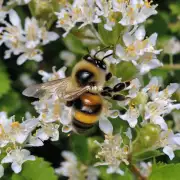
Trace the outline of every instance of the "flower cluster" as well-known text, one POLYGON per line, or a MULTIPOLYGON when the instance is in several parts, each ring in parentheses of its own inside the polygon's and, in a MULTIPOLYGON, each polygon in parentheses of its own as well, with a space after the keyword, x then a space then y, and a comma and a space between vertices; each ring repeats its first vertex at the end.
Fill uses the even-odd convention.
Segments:
POLYGON ((55 171, 57 174, 62 176, 62 175, 69 178, 69 180, 75 179, 74 180, 84 179, 86 178, 88 180, 97 180, 99 175, 99 170, 97 168, 90 166, 87 167, 87 166, 79 162, 78 162, 77 158, 74 153, 67 151, 63 151, 62 154, 63 158, 67 161, 62 162, 59 168, 56 168, 55 171))
POLYGON ((8 13, 10 23, 6 21, 3 21, 4 27, 3 25, 0 29, 1 36, 0 43, 1 46, 3 43, 7 46, 8 50, 5 51, 4 59, 9 59, 12 55, 19 55, 18 59, 17 60, 17 64, 20 65, 24 63, 25 61, 29 60, 33 60, 38 62, 42 61, 43 57, 42 56, 43 53, 40 47, 49 43, 49 42, 57 40, 59 37, 58 33, 52 32, 48 32, 44 26, 40 27, 38 24, 38 22, 34 17, 30 19, 29 17, 26 18, 24 28, 22 27, 21 20, 18 15, 16 11, 12 10, 11 9, 8 13))
POLYGON ((120 1, 116 0, 109 0, 111 1, 101 0, 90 1, 82 0, 76 0, 72 3, 74 4, 66 3, 66 6, 61 9, 61 11, 56 13, 57 17, 58 17, 57 26, 62 28, 66 31, 64 35, 65 37, 69 32, 77 23, 81 23, 80 28, 85 26, 89 24, 90 25, 94 23, 101 23, 104 19, 105 21, 104 28, 109 31, 112 31, 113 27, 118 23, 119 23, 124 26, 128 26, 135 25, 142 23, 149 17, 157 13, 158 12, 154 9, 158 6, 156 5, 151 5, 151 2, 147 1, 148 0, 143 1, 139 0, 129 0, 131 1, 124 0, 120 1))
MULTIPOLYGON (((25 147, 26 141, 31 133, 37 125, 38 123, 38 119, 34 118, 25 120, 21 123, 18 123, 20 122, 14 120, 14 117, 8 118, 6 113, 4 112, 0 112, 0 141, 1 153, 7 153, 7 155, 3 158, 1 162, 2 164, 7 163, 12 163, 11 168, 12 166, 12 170, 16 173, 19 173, 21 170, 21 166, 25 161, 30 160, 35 160, 35 157, 31 155, 29 151, 25 149, 22 148, 25 147)), ((3 169, 3 165, 0 165, 2 170, 3 169)), ((0 173, 0 176, 4 175, 3 174, 3 170, 1 175, 0 173)))

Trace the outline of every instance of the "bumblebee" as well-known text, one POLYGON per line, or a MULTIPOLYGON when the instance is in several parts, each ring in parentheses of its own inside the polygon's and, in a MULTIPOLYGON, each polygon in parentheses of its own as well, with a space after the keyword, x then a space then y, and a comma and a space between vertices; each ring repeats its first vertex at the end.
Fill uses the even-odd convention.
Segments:
POLYGON ((108 86, 104 87, 105 82, 112 78, 112 74, 109 72, 107 72, 107 67, 104 61, 109 55, 106 56, 101 60, 96 57, 96 55, 99 51, 93 56, 88 55, 84 56, 82 60, 77 63, 73 69, 70 77, 65 78, 47 82, 41 84, 33 85, 29 87, 23 91, 23 95, 30 97, 40 98, 44 97, 49 98, 54 94, 58 95, 59 100, 64 102, 67 106, 71 106, 73 109, 72 120, 72 124, 76 133, 81 133, 85 132, 94 126, 94 125, 98 120, 103 108, 103 96, 109 97, 115 100, 121 101, 125 99, 124 95, 116 94, 115 93, 120 91, 129 86, 130 82, 124 82, 116 84, 113 88, 109 87, 108 86))

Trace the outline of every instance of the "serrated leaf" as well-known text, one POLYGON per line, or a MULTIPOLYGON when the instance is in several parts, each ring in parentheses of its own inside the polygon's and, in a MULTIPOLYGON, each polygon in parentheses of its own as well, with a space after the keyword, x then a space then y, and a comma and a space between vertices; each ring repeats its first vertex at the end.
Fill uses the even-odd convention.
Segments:
POLYGON ((83 55, 87 53, 87 52, 84 46, 83 45, 83 44, 77 37, 72 34, 69 33, 64 39, 64 42, 70 51, 75 52, 73 53, 83 54, 83 55))
POLYGON ((79 135, 78 135, 75 134, 71 136, 71 143, 73 152, 76 154, 80 161, 84 162, 82 163, 87 163, 88 159, 89 161, 89 156, 88 143, 87 138, 85 136, 79 135))
POLYGON ((156 164, 158 165, 153 165, 152 172, 150 176, 149 175, 149 180, 179 180, 180 176, 180 164, 168 164, 164 165, 162 164, 160 165, 156 164))
POLYGON ((18 174, 13 174, 12 178, 10 179, 15 180, 56 180, 58 179, 54 172, 54 170, 50 165, 50 163, 46 162, 44 159, 40 158, 36 158, 36 160, 34 161, 28 161, 23 164, 23 166, 22 171, 18 174))

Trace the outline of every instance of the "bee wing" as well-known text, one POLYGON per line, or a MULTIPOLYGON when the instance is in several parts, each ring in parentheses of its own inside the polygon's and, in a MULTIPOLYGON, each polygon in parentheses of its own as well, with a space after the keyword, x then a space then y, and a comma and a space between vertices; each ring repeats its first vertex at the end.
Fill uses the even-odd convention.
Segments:
POLYGON ((73 87, 71 77, 67 77, 67 78, 60 79, 40 84, 34 85, 31 86, 24 90, 22 94, 29 97, 42 98, 44 97, 48 99, 49 98, 53 95, 56 94, 59 98, 61 100, 70 101, 76 98, 88 90, 89 87, 88 86, 82 87, 84 88, 73 87))

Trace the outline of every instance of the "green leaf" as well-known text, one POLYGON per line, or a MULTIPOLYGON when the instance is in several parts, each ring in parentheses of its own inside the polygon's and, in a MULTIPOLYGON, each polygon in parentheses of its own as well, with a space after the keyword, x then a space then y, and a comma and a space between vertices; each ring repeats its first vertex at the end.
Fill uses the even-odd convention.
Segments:
POLYGON ((14 180, 56 180, 58 179, 54 172, 54 170, 50 165, 50 163, 46 162, 44 159, 40 158, 36 158, 36 160, 34 161, 28 161, 23 164, 22 171, 18 174, 13 174, 11 179, 14 180))
POLYGON ((6 71, 5 67, 1 62, 0 64, 0 84, 1 82, 0 87, 0 97, 7 93, 10 89, 10 82, 7 71, 6 71))
POLYGON ((82 135, 77 135, 75 134, 71 136, 71 143, 73 151, 77 156, 81 162, 86 163, 87 163, 87 160, 88 162, 90 156, 89 153, 88 146, 88 142, 86 137, 82 135))
POLYGON ((117 77, 121 77, 122 79, 122 81, 130 80, 135 77, 136 73, 137 75, 137 70, 136 68, 132 63, 128 62, 122 62, 117 65, 116 66, 116 75, 117 77))
POLYGON ((142 161, 150 158, 155 157, 162 155, 162 153, 160 151, 156 150, 154 151, 147 151, 139 153, 137 153, 133 156, 133 160, 138 161, 142 161))
POLYGON ((171 9, 172 13, 172 14, 177 15, 179 15, 180 13, 180 3, 176 2, 176 4, 170 4, 169 8, 171 9))
POLYGON ((123 29, 123 25, 122 27, 121 25, 117 23, 117 24, 115 27, 114 26, 112 31, 109 31, 104 28, 104 24, 103 23, 99 23, 101 24, 98 24, 98 32, 100 35, 103 41, 106 45, 113 45, 118 43, 120 39, 119 37, 121 37, 120 35, 123 29))
POLYGON ((0 109, 9 113, 13 113, 14 112, 20 107, 21 103, 20 104, 19 94, 11 90, 0 99, 0 109))
POLYGON ((168 164, 164 165, 160 164, 162 165, 156 164, 158 165, 153 165, 152 172, 149 178, 149 180, 179 180, 180 176, 180 164, 168 164))
POLYGON ((68 49, 75 53, 79 54, 83 54, 83 55, 87 53, 87 51, 83 45, 83 44, 77 37, 72 34, 69 33, 64 39, 64 41, 65 45, 69 48, 68 49))

